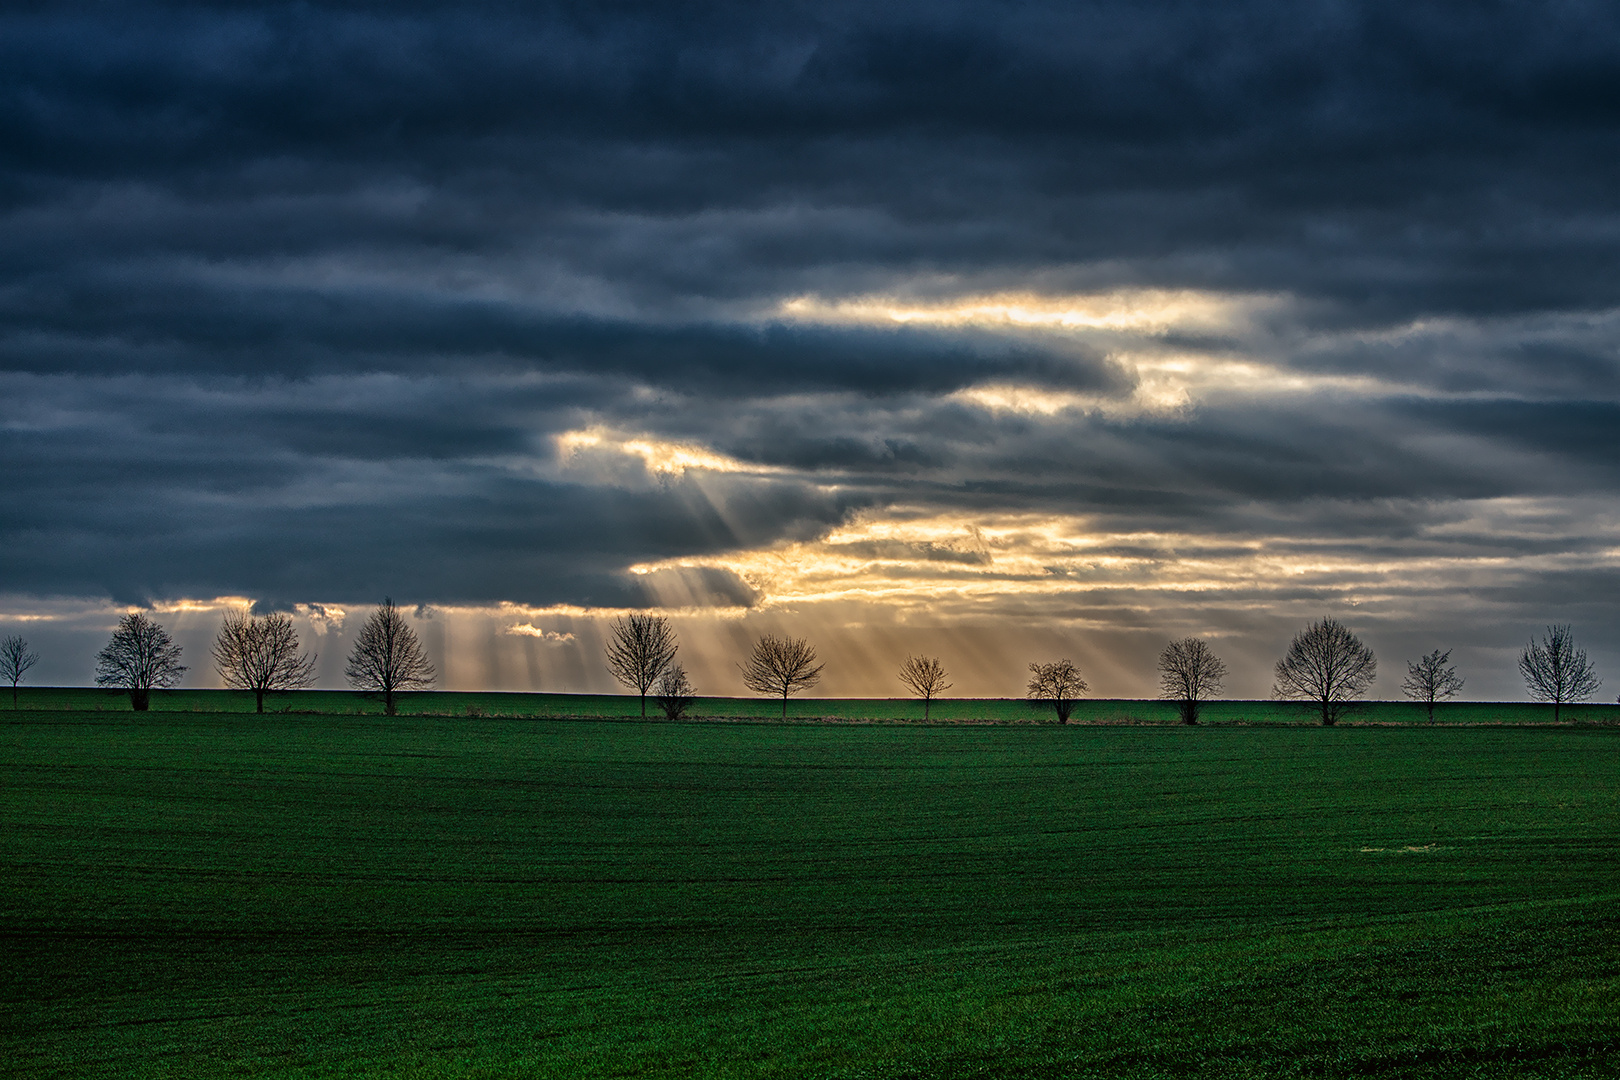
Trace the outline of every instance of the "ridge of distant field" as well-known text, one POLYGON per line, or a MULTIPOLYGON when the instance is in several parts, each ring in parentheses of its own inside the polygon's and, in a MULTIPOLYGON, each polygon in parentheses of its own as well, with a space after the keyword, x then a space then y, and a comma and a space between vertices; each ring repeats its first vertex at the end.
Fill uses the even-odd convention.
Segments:
MULTIPOLYGON (((631 695, 536 692, 435 691, 398 695, 400 715, 579 719, 640 719, 640 699, 631 695)), ((786 718, 791 722, 923 722, 923 705, 915 698, 804 698, 789 699, 786 718)), ((929 713, 933 723, 1055 723, 1051 709, 1038 709, 1022 698, 945 698, 934 700, 929 713)), ((1214 700, 1205 705, 1203 724, 1315 724, 1317 720, 1311 704, 1273 700, 1214 700)), ((381 698, 356 691, 304 690, 268 695, 266 713, 354 715, 382 714, 381 698)), ((1162 700, 1087 698, 1077 702, 1070 724, 1180 724, 1174 703, 1162 700)), ((1552 705, 1531 702, 1448 702, 1435 705, 1435 724, 1551 724, 1552 705)), ((21 687, 17 707, 25 710, 130 711, 128 696, 124 691, 82 687, 21 687)), ((154 692, 150 709, 157 712, 251 713, 255 710, 252 692, 215 689, 183 689, 154 692)), ((780 699, 752 697, 698 697, 690 710, 691 721, 780 721, 782 711, 780 699)), ((1341 724, 1427 724, 1426 707, 1410 701, 1372 701, 1355 704, 1341 724)), ((1565 723, 1620 723, 1620 704, 1599 702, 1562 705, 1560 720, 1565 723)), ((653 699, 647 700, 647 719, 663 718, 653 699)), ((0 691, 0 714, 11 708, 10 696, 0 691)))

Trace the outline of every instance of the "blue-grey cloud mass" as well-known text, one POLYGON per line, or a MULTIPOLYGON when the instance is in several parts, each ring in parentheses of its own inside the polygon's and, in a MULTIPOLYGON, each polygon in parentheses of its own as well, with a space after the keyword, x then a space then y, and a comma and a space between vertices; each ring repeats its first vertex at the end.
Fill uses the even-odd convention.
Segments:
MULTIPOLYGON (((1620 11, 1601 3, 468 4, 11 4, 0 15, 0 617, 243 596, 266 606, 366 605, 386 594, 443 608, 569 612, 579 649, 596 648, 578 620, 626 606, 725 612, 726 629, 871 626, 872 640, 961 651, 966 693, 1018 693, 1024 651, 1075 651, 1104 693, 1151 694, 1151 655, 1169 634, 1208 633, 1255 671, 1237 690, 1264 694, 1269 660, 1305 617, 1340 613, 1381 643, 1392 697, 1402 656, 1456 643, 1478 668, 1470 695, 1518 695, 1510 654, 1545 622, 1571 622, 1602 664, 1620 664, 1620 40, 1620 11)), ((833 693, 896 693, 889 675, 851 663, 833 693)), ((579 657, 529 686, 600 688, 601 674, 579 657)), ((88 659, 56 655, 47 674, 83 682, 88 659)))

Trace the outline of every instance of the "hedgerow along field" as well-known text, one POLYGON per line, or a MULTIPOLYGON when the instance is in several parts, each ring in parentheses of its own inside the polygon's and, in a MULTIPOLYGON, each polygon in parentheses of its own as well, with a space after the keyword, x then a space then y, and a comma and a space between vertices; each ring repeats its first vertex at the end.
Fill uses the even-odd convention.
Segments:
POLYGON ((0 908, 4 913, 2 1068, 16 1076, 508 1077, 1603 1076, 1620 1066, 1620 729, 1609 727, 1205 727, 594 722, 455 717, 6 710, 0 717, 0 908))

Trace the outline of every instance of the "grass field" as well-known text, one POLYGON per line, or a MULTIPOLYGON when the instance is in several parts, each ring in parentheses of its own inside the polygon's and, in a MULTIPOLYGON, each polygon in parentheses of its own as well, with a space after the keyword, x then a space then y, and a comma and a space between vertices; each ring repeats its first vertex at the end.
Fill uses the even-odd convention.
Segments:
POLYGON ((0 716, 0 1063, 12 1076, 289 1077, 1605 1076, 1620 1070, 1620 728, 1220 727, 683 724, 459 718, 23 711, 0 716))
MULTIPOLYGON (((430 692, 399 695, 399 712, 405 715, 449 717, 640 718, 640 700, 633 696, 544 693, 430 692)), ((856 699, 796 698, 788 702, 789 720, 922 721, 923 708, 917 699, 856 699)), ((932 720, 1033 724, 1053 721, 1052 713, 1021 699, 942 699, 932 703, 932 720)), ((314 690, 274 694, 266 698, 267 713, 382 715, 381 698, 356 692, 314 690)), ((1551 723, 1553 712, 1551 705, 1522 702, 1455 702, 1436 705, 1435 724, 1551 723)), ((1207 703, 1203 724, 1317 723, 1317 715, 1307 703, 1233 700, 1207 703)), ((22 710, 130 711, 127 693, 103 689, 22 687, 17 701, 22 710)), ((1070 723, 1179 723, 1175 704, 1159 700, 1085 699, 1078 702, 1070 723)), ((153 693, 151 710, 165 712, 254 712, 254 698, 250 692, 219 690, 174 690, 153 693)), ((692 710, 695 719, 774 720, 782 715, 779 698, 698 698, 692 710)), ((1357 704, 1342 723, 1428 723, 1425 707, 1407 701, 1373 701, 1357 704)), ((1562 721, 1620 723, 1620 705, 1605 702, 1562 706, 1562 721)), ((0 692, 0 713, 10 706, 9 696, 0 692)), ((647 704, 650 717, 661 717, 655 701, 647 704)))

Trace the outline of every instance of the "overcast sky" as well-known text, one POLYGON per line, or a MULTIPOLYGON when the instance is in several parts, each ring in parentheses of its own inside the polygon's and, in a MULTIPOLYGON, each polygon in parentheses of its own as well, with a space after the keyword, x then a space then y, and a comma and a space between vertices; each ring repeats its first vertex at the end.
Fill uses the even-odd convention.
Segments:
POLYGON ((1206 635, 1232 667, 1231 694, 1263 697, 1288 636, 1324 613, 1343 619, 1380 653, 1378 696, 1395 697, 1406 659, 1453 647, 1471 698, 1521 698, 1516 651, 1548 622, 1571 623, 1615 694, 1620 673, 1620 10, 1607 3, 774 4, 6 5, 0 30, 0 633, 25 632, 44 655, 36 682, 84 683, 119 611, 151 605, 186 641, 194 685, 217 684, 202 657, 223 607, 294 610, 333 687, 360 617, 385 594, 412 607, 452 689, 610 690, 599 659, 603 619, 639 606, 671 613, 700 692, 740 693, 735 654, 766 629, 809 637, 827 661, 825 693, 899 695, 894 665, 911 650, 939 655, 964 695, 1019 695, 1028 661, 1073 657, 1103 696, 1153 695, 1153 657, 1171 636, 1206 635))

